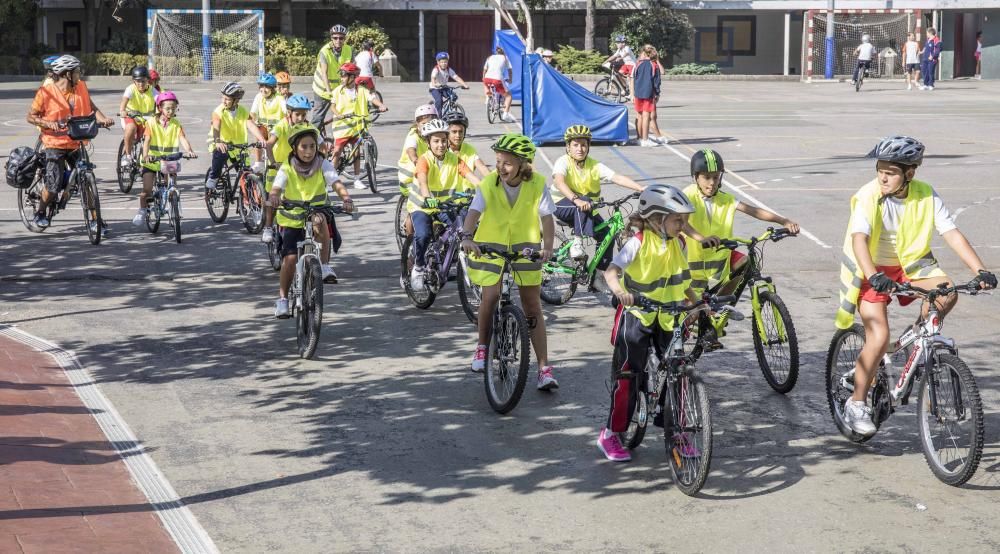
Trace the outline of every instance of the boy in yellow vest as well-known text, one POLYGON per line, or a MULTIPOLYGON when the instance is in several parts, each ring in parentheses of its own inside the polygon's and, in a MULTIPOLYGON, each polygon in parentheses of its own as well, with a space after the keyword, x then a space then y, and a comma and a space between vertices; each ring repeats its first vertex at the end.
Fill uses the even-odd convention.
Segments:
MULTIPOLYGON (((340 76, 342 84, 335 88, 331 94, 329 110, 333 116, 333 120, 341 119, 333 125, 331 130, 334 136, 333 157, 334 166, 339 166, 340 157, 347 145, 357 140, 361 133, 363 122, 359 119, 342 119, 354 115, 365 118, 369 115, 369 104, 375 105, 381 113, 389 110, 377 97, 370 95, 367 88, 357 86, 356 81, 359 69, 352 61, 340 66, 340 76)), ((354 158, 353 168, 355 177, 353 185, 355 189, 363 189, 367 187, 359 180, 360 170, 360 155, 354 158)))
MULTIPOLYGON (((463 161, 449 149, 449 135, 448 126, 443 120, 435 119, 424 124, 420 132, 429 146, 429 150, 417 160, 415 171, 416 182, 411 184, 407 208, 414 233, 414 264, 410 276, 410 286, 415 289, 421 289, 424 285, 425 257, 427 248, 432 238, 437 203, 448 199, 455 193, 463 190, 462 179, 468 179, 474 186, 480 182, 463 161)), ((436 214, 438 219, 448 223, 446 214, 436 214)))
MULTIPOLYGON (((449 149, 472 171, 478 171, 478 176, 484 176, 489 173, 489 169, 478 155, 475 147, 465 141, 469 120, 462 112, 453 111, 441 119, 448 124, 449 149)), ((469 179, 463 179, 463 190, 467 191, 475 189, 475 185, 469 179)))
MULTIPOLYGON (((608 421, 596 441, 600 449, 610 461, 628 461, 632 458, 620 440, 619 434, 626 431, 637 399, 633 379, 643 379, 648 349, 654 339, 665 344, 674 325, 674 316, 658 311, 646 311, 635 305, 638 295, 656 302, 681 306, 698 299, 691 287, 691 277, 680 236, 694 207, 680 190, 670 185, 654 184, 646 188, 639 197, 638 218, 633 217, 632 222, 642 229, 629 239, 616 255, 603 276, 619 303, 612 334, 615 347, 613 362, 614 379, 608 421)), ((680 453, 686 457, 699 455, 696 448, 689 444, 680 453)))
MULTIPOLYGON (((288 163, 291 147, 288 140, 293 133, 306 127, 314 128, 307 121, 312 104, 304 95, 299 94, 291 96, 287 101, 288 115, 272 128, 267 142, 268 158, 276 164, 288 163)), ((266 205, 265 210, 265 225, 262 232, 261 241, 269 244, 273 239, 273 211, 266 205)), ((277 172, 277 169, 267 169, 266 187, 269 191, 277 172)), ((322 153, 324 141, 320 137, 319 148, 322 153)))
MULTIPOLYGON (((871 437, 876 431, 866 399, 875 371, 889 344, 887 306, 898 283, 911 282, 917 287, 928 289, 952 282, 940 268, 931 250, 931 238, 935 230, 975 274, 982 289, 997 287, 996 275, 988 271, 964 235, 959 231, 940 198, 929 184, 913 179, 923 157, 924 145, 912 137, 892 136, 882 140, 867 157, 876 159, 876 178, 861 188, 851 199, 851 217, 843 247, 840 300, 836 321, 837 328, 845 329, 853 325, 855 311, 859 312, 865 329, 865 342, 856 364, 853 396, 846 401, 843 410, 843 420, 855 433, 871 437)), ((954 293, 937 301, 939 314, 942 318, 956 305, 957 297, 954 293)), ((900 305, 906 305, 914 299, 900 297, 900 305)), ((929 307, 925 302, 921 313, 926 317, 929 307)))
POLYGON ((132 168, 132 163, 137 161, 131 159, 132 148, 137 137, 142 135, 141 120, 138 124, 134 118, 126 116, 128 112, 136 112, 145 117, 152 118, 155 108, 155 93, 150 83, 149 70, 144 66, 135 66, 131 72, 132 82, 123 93, 119 108, 119 115, 122 119, 122 123, 124 130, 124 153, 119 162, 122 168, 132 168))
MULTIPOLYGON (((581 237, 592 237, 599 243, 603 241, 608 232, 607 228, 594 231, 604 220, 596 211, 592 211, 592 204, 600 200, 602 181, 609 181, 633 191, 642 191, 643 187, 624 175, 615 173, 612 169, 589 156, 592 139, 591 129, 584 125, 572 125, 566 129, 564 136, 566 154, 558 159, 553 167, 553 182, 552 194, 557 207, 555 216, 564 223, 573 225, 575 238, 570 248, 570 256, 574 258, 582 258, 585 254, 581 237)), ((602 270, 607 268, 613 254, 613 248, 608 248, 597 267, 602 270)))
POLYGON ((180 161, 166 162, 148 162, 149 157, 166 155, 178 152, 182 146, 187 154, 196 157, 194 150, 188 140, 180 123, 176 118, 178 100, 174 92, 166 91, 156 96, 157 117, 145 120, 149 140, 144 143, 142 157, 144 162, 142 171, 143 189, 139 196, 140 207, 132 222, 137 227, 143 225, 148 215, 147 201, 152 193, 156 173, 161 171, 161 164, 170 164, 169 173, 175 177, 180 168, 180 161))
POLYGON ((285 71, 280 71, 275 74, 278 94, 287 101, 293 94, 290 89, 291 79, 290 74, 285 71))
POLYGON ((285 98, 276 93, 277 81, 275 76, 269 73, 265 73, 258 78, 259 93, 253 99, 250 110, 250 115, 264 136, 268 136, 272 128, 282 120, 287 112, 285 98))
MULTIPOLYGON (((209 143, 213 146, 211 168, 204 185, 208 191, 214 191, 221 172, 226 162, 233 154, 229 153, 226 143, 239 144, 246 144, 249 136, 253 137, 255 141, 263 143, 266 139, 252 120, 249 111, 238 103, 244 95, 244 89, 237 82, 227 82, 222 89, 222 103, 213 110, 211 127, 209 133, 209 143)), ((264 167, 259 150, 253 153, 255 160, 252 166, 252 172, 263 173, 264 167)))
POLYGON ((534 171, 531 165, 536 149, 531 140, 521 134, 509 133, 501 136, 491 147, 496 153, 496 169, 485 177, 479 186, 464 222, 462 248, 470 257, 468 264, 470 280, 483 288, 478 321, 478 342, 471 368, 479 373, 485 369, 488 345, 492 331, 492 320, 499 301, 501 260, 483 257, 477 244, 486 244, 513 252, 529 249, 539 251, 540 261, 522 259, 514 263, 514 280, 518 286, 523 309, 527 319, 538 364, 537 390, 549 390, 559 387, 548 359, 544 317, 541 308, 541 266, 552 254, 555 206, 547 189, 544 177, 534 171))

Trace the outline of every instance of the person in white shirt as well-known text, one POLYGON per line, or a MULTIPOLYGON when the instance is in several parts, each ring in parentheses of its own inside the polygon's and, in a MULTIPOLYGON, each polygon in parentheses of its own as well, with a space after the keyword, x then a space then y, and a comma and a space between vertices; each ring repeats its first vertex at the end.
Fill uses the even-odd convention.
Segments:
POLYGON ((453 79, 461 85, 464 90, 470 88, 463 79, 456 74, 456 72, 449 67, 449 53, 441 51, 436 54, 436 64, 432 71, 430 76, 429 91, 433 99, 436 111, 442 117, 446 115, 443 111, 443 101, 446 96, 455 94, 448 87, 449 80, 453 79))
POLYGON ((617 47, 616 51, 603 62, 610 63, 614 65, 623 76, 627 77, 631 74, 632 70, 636 64, 636 57, 634 53, 626 43, 626 39, 624 35, 619 34, 614 37, 617 47))
POLYGON ((503 107, 502 120, 509 122, 515 121, 509 112, 512 101, 512 95, 503 83, 511 84, 513 75, 512 67, 501 46, 497 46, 494 54, 488 57, 483 65, 483 81, 487 102, 491 94, 490 89, 491 85, 495 91, 503 96, 503 107))
POLYGON ((919 54, 920 48, 915 39, 915 34, 911 32, 907 34, 907 42, 903 45, 902 56, 904 61, 907 87, 907 90, 911 90, 914 82, 918 83, 920 62, 919 64, 919 54))
POLYGON ((378 56, 373 52, 374 44, 372 40, 367 39, 362 42, 362 51, 355 56, 355 63, 359 68, 360 73, 355 82, 360 86, 364 86, 370 91, 375 91, 374 77, 381 69, 378 63, 378 56))
POLYGON ((870 36, 866 34, 862 36, 862 43, 856 48, 854 53, 857 57, 857 64, 854 70, 852 80, 852 84, 856 83, 860 72, 863 68, 866 72, 871 69, 871 65, 875 50, 875 46, 871 42, 870 36))

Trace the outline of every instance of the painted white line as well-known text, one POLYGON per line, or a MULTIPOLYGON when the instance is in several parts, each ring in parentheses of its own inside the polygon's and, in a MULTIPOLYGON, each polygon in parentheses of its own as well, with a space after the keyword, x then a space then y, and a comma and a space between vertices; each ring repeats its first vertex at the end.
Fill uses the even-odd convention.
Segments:
POLYGON ((781 182, 785 180, 782 178, 774 178, 776 179, 771 179, 770 182, 781 182))
POLYGON ((795 176, 793 176, 792 179, 800 179, 804 177, 805 176, 797 175, 795 176))
POLYGON ((0 333, 19 342, 51 356, 59 363, 75 390, 129 470, 134 481, 143 493, 180 550, 185 553, 218 553, 218 548, 188 508, 182 504, 176 492, 115 408, 98 388, 94 380, 75 355, 50 342, 8 325, 0 325, 0 333))

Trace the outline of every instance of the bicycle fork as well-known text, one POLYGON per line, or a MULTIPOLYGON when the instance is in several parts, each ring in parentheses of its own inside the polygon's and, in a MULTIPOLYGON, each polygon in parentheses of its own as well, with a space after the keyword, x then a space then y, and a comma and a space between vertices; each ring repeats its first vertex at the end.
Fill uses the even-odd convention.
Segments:
MULTIPOLYGON (((757 331, 762 344, 768 345, 769 341, 764 323, 760 299, 761 292, 768 292, 774 296, 776 293, 776 288, 769 278, 762 278, 751 285, 751 304, 753 312, 758 322, 757 331)), ((774 321, 779 340, 783 343, 787 342, 787 335, 782 318, 775 303, 770 303, 770 307, 774 321)))

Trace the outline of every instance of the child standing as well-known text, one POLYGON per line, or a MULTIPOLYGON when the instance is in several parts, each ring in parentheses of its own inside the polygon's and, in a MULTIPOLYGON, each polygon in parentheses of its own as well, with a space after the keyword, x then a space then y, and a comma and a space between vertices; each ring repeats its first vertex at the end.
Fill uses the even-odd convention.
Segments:
POLYGON ((655 114, 655 105, 660 94, 661 76, 658 66, 650 56, 655 53, 655 48, 648 44, 643 47, 638 64, 635 67, 633 74, 634 90, 634 103, 637 114, 637 131, 640 147, 653 147, 666 142, 663 136, 653 137, 649 135, 651 121, 655 114))
POLYGON ((940 39, 937 35, 936 29, 928 27, 927 32, 928 38, 920 55, 921 65, 921 73, 923 77, 923 82, 919 89, 933 91, 936 75, 936 70, 938 61, 941 51, 940 39))
POLYGON ((911 90, 914 83, 918 82, 918 78, 920 69, 919 57, 920 51, 919 45, 916 41, 914 32, 910 32, 907 36, 907 42, 903 45, 902 55, 904 60, 907 86, 907 90, 911 90))

